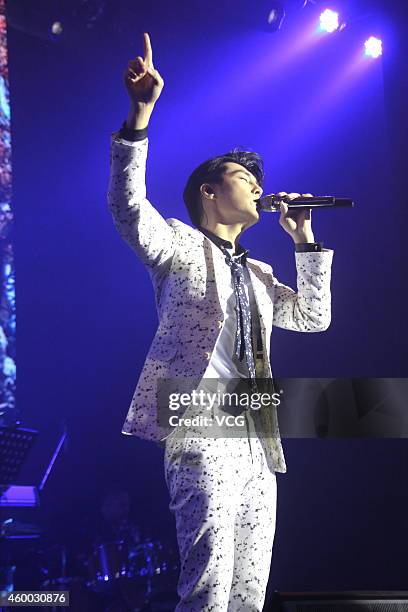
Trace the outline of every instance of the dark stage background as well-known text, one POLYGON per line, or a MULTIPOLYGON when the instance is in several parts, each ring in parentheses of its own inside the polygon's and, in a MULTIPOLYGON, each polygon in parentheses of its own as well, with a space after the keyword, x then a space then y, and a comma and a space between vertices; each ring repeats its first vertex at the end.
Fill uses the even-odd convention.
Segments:
MULTIPOLYGON (((40 428, 40 439, 22 478, 26 481, 38 480, 62 428, 68 427, 68 441, 42 494, 42 508, 24 516, 44 524, 51 540, 79 547, 83 527, 96 519, 100 497, 114 484, 131 492, 133 515, 145 533, 169 542, 176 538, 163 475, 162 451, 154 445, 119 433, 157 323, 154 299, 146 270, 116 233, 106 205, 110 133, 120 127, 128 108, 121 76, 128 60, 141 52, 141 33, 151 34, 155 64, 165 79, 165 87, 149 126, 148 195, 164 216, 189 221, 180 196, 187 176, 200 161, 239 145, 262 153, 267 171, 266 192, 283 190, 349 196, 357 202, 354 210, 314 214, 315 236, 335 251, 332 286, 332 323, 327 333, 302 335, 274 328, 272 340, 272 367, 277 376, 324 377, 406 377, 406 245, 407 211, 405 159, 407 119, 398 112, 406 106, 406 67, 402 53, 403 3, 353 2, 344 6, 354 15, 375 14, 357 20, 338 35, 317 37, 312 33, 317 13, 291 9, 284 28, 273 35, 258 28, 249 2, 242 1, 145 3, 122 1, 107 3, 105 12, 88 27, 61 2, 62 17, 51 2, 26 3, 22 25, 21 2, 10 2, 9 48, 16 239, 18 380, 17 401, 24 425, 40 428), (386 46, 382 61, 361 60, 361 43, 379 25, 386 46), (47 38, 47 27, 60 18, 65 28, 58 41, 47 38)), ((289 472, 278 477, 278 515, 270 587, 283 590, 366 589, 407 589, 407 440, 337 440, 283 440, 289 472)), ((295 286, 294 248, 274 216, 267 216, 244 237, 252 256, 271 263, 280 281, 295 286)))

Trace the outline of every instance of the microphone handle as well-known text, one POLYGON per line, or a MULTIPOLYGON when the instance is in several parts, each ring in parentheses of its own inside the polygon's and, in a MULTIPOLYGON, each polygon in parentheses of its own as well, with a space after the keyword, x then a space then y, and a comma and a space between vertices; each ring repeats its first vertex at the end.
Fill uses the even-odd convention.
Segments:
MULTIPOLYGON (((354 203, 351 199, 343 198, 339 198, 331 196, 322 196, 318 197, 296 198, 287 203, 289 210, 293 210, 305 208, 311 209, 326 208, 354 207, 354 203)), ((258 211, 269 212, 280 212, 279 204, 284 200, 272 194, 264 196, 258 200, 257 205, 258 211)))

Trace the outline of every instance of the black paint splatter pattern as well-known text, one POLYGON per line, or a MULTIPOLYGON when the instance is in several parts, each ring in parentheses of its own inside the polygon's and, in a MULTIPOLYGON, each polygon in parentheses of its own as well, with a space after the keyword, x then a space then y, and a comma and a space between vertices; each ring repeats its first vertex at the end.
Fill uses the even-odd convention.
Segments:
POLYGON ((180 600, 175 612, 257 612, 262 610, 269 573, 275 529, 277 493, 276 476, 268 467, 259 439, 237 438, 210 438, 191 436, 181 438, 172 436, 166 441, 165 458, 165 474, 170 496, 170 508, 175 515, 181 566, 178 588, 180 600))

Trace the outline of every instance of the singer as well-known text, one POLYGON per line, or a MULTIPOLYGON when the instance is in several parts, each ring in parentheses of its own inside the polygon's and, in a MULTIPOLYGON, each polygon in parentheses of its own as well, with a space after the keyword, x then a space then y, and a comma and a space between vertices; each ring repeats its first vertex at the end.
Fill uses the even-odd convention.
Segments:
POLYGON ((261 611, 264 603, 274 539, 277 493, 276 472, 287 472, 274 405, 258 411, 245 410, 245 436, 207 436, 204 426, 193 431, 186 426, 169 431, 158 419, 157 385, 160 379, 191 377, 201 381, 227 379, 244 381, 251 393, 255 393, 258 378, 272 381, 269 354, 272 325, 301 332, 319 332, 327 329, 331 319, 330 275, 333 252, 314 240, 310 211, 304 210, 288 213, 287 203, 300 194, 280 192, 287 202, 281 204, 280 225, 294 242, 297 273, 297 292, 277 280, 270 265, 249 257, 241 242, 243 232, 260 220, 256 202, 262 194, 263 162, 257 153, 235 150, 202 163, 188 178, 183 194, 193 227, 172 218, 165 220, 146 197, 145 172, 148 143, 148 123, 164 85, 162 77, 154 66, 149 35, 144 33, 144 55, 129 62, 124 79, 130 102, 129 114, 121 129, 111 137, 111 170, 108 194, 109 207, 118 231, 149 271, 155 292, 159 325, 142 370, 122 431, 155 442, 164 447, 164 470, 170 498, 170 509, 175 516, 181 564, 178 586, 179 601, 176 612, 220 611, 261 611), (265 425, 258 434, 261 420, 265 425))

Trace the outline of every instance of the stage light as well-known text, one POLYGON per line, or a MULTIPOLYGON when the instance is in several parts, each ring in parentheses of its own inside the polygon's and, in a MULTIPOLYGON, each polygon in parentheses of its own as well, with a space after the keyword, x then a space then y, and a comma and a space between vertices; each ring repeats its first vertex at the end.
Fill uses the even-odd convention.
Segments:
POLYGON ((321 13, 320 18, 320 29, 326 32, 331 33, 335 31, 339 28, 339 14, 331 9, 327 9, 321 13))
POLYGON ((63 30, 62 24, 60 21, 56 21, 52 23, 51 28, 51 34, 55 36, 57 36, 61 35, 63 30))
POLYGON ((376 59, 382 55, 382 40, 372 36, 365 42, 365 55, 372 58, 376 59))

